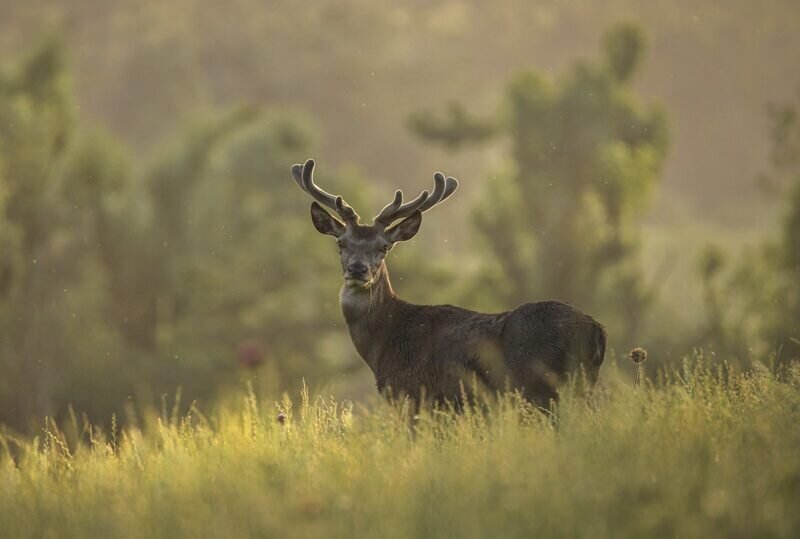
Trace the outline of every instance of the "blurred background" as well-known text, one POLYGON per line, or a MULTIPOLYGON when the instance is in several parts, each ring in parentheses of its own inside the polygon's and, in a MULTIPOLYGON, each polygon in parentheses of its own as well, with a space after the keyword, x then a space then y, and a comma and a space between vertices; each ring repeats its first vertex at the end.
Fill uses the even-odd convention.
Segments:
POLYGON ((406 301, 457 304, 477 310, 506 310, 533 299, 565 299, 606 324, 614 357, 637 345, 649 348, 651 372, 696 350, 730 363, 783 362, 800 356, 800 12, 796 0, 533 1, 232 0, 114 1, 3 0, 0 6, 0 396, 0 423, 21 431, 36 427, 41 417, 85 413, 95 421, 131 416, 181 389, 184 402, 206 407, 250 381, 263 394, 296 391, 304 379, 312 389, 356 399, 374 394, 372 375, 353 350, 337 304, 341 278, 334 241, 315 233, 308 215, 309 199, 290 179, 289 165, 316 157, 318 182, 368 216, 376 214, 398 186, 413 195, 431 186, 434 169, 460 178, 458 195, 428 215, 416 240, 393 251, 389 262, 396 290, 406 301))

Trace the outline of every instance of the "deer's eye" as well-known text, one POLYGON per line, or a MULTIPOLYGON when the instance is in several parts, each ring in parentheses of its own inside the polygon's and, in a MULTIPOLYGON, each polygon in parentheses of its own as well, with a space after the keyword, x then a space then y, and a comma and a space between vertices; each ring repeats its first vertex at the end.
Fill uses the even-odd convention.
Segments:
POLYGON ((337 241, 337 248, 340 250, 344 249, 344 245, 343 242, 339 241, 337 241))
POLYGON ((384 255, 388 253, 389 249, 389 245, 385 246, 381 250, 384 255))

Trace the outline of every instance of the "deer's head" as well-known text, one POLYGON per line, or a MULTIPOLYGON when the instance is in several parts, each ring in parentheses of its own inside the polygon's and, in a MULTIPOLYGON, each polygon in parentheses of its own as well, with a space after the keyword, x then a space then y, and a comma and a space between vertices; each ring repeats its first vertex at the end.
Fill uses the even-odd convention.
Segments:
POLYGON ((311 215, 314 226, 321 233, 335 237, 338 245, 345 285, 351 287, 370 288, 383 267, 385 256, 397 242, 412 239, 421 225, 423 213, 452 195, 458 186, 458 181, 439 172, 434 173, 435 186, 432 192, 424 191, 412 201, 403 204, 403 191, 396 191, 393 201, 383 208, 371 225, 362 225, 357 213, 339 196, 332 195, 319 188, 313 181, 314 160, 310 159, 304 164, 295 164, 292 168, 292 175, 299 187, 315 199, 311 206, 311 215), (338 214, 339 220, 326 211, 323 205, 338 214))

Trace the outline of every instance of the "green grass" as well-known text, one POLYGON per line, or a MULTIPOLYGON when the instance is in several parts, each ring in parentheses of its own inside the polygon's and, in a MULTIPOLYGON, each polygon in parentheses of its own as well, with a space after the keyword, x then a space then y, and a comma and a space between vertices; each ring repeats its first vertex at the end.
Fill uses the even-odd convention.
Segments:
POLYGON ((365 409, 321 399, 303 399, 293 408, 287 400, 279 405, 289 415, 284 426, 276 422, 277 405, 258 404, 251 395, 207 418, 196 412, 185 418, 155 418, 108 440, 95 431, 90 442, 69 424, 61 431, 51 425, 33 440, 4 439, 0 457, 0 536, 9 537, 555 537, 800 537, 800 367, 776 375, 765 368, 738 374, 700 364, 662 377, 659 383, 632 391, 628 379, 612 365, 604 372, 603 385, 588 404, 584 398, 566 396, 555 417, 528 408, 509 395, 493 403, 487 412, 422 414, 412 433, 402 409, 378 403, 365 409))

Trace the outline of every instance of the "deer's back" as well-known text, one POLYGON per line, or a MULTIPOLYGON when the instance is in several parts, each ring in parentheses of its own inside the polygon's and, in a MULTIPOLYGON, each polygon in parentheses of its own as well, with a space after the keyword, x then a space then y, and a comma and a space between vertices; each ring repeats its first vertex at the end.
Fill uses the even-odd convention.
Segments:
POLYGON ((480 313, 450 305, 424 306, 402 303, 393 315, 392 329, 383 333, 377 328, 350 326, 354 342, 369 343, 363 356, 373 369, 379 390, 390 389, 395 396, 402 394, 418 397, 420 388, 424 388, 428 397, 437 400, 459 400, 463 386, 476 382, 490 391, 502 390, 508 381, 535 402, 546 406, 549 399, 557 397, 556 389, 569 373, 584 370, 592 382, 596 379, 605 349, 605 331, 594 319, 567 304, 552 301, 525 304, 512 311, 493 314, 480 313))

